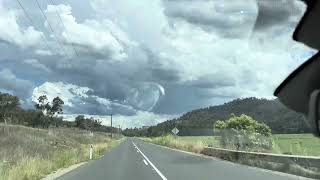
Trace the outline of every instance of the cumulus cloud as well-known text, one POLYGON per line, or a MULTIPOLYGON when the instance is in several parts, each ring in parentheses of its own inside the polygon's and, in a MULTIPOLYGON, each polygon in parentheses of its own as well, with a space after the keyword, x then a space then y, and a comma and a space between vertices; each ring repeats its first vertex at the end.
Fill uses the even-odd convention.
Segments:
POLYGON ((126 34, 119 29, 111 20, 105 19, 100 21, 93 19, 87 19, 81 23, 77 22, 76 18, 72 14, 72 7, 65 5, 62 4, 58 5, 48 5, 46 11, 45 11, 48 17, 48 22, 57 30, 56 35, 66 43, 73 46, 75 53, 79 52, 91 56, 97 55, 98 57, 105 58, 109 58, 117 60, 120 60, 127 57, 124 45, 128 45, 123 43, 131 43, 126 36, 126 34))
POLYGON ((165 0, 164 2, 166 15, 174 19, 171 22, 172 26, 178 26, 175 22, 175 20, 182 20, 200 27, 204 30, 209 32, 213 32, 220 36, 234 38, 244 37, 248 37, 252 31, 254 23, 256 19, 257 15, 257 6, 255 0, 235 0, 231 1, 219 0, 213 0, 209 1, 205 0, 193 1, 175 1, 165 0))
POLYGON ((37 87, 33 90, 32 99, 32 101, 37 102, 38 97, 42 95, 46 95, 47 96, 49 101, 51 101, 56 97, 58 96, 63 99, 64 102, 66 106, 74 106, 73 101, 78 98, 88 98, 87 92, 92 91, 90 88, 86 87, 81 87, 71 84, 65 84, 61 82, 53 83, 49 82, 45 82, 45 83, 37 87))
POLYGON ((272 27, 277 26, 295 26, 297 21, 299 21, 303 13, 305 12, 306 6, 302 1, 292 0, 281 0, 283 1, 275 0, 257 0, 259 11, 258 18, 256 22, 256 27, 255 25, 256 30, 261 30, 272 27))
MULTIPOLYGON (((42 95, 46 95, 49 101, 58 96, 65 102, 66 109, 68 113, 70 112, 77 113, 100 114, 119 113, 127 115, 134 115, 138 109, 134 107, 141 107, 135 104, 131 104, 126 101, 122 101, 112 100, 106 98, 100 97, 94 94, 95 93, 93 89, 87 87, 83 87, 72 84, 68 84, 61 82, 45 82, 45 83, 37 87, 33 90, 32 99, 33 102, 37 102, 38 97, 42 95)), ((137 104, 142 105, 150 105, 150 99, 135 99, 141 101, 137 104)), ((148 98, 156 98, 156 100, 153 100, 151 106, 155 105, 158 97, 148 96, 148 98)), ((142 93, 139 89, 138 93, 142 93)), ((162 90, 156 89, 160 92, 162 90)))
MULTIPOLYGON (((272 91, 290 72, 316 52, 292 40, 291 36, 294 28, 302 14, 305 7, 302 3, 291 1, 289 6, 284 6, 283 1, 276 5, 274 1, 237 0, 233 1, 219 0, 141 0, 137 1, 119 0, 97 0, 76 2, 67 0, 62 4, 42 4, 48 19, 48 23, 38 19, 39 33, 44 33, 48 39, 50 47, 56 50, 58 44, 53 37, 56 37, 67 52, 67 56, 39 47, 17 53, 17 42, 9 39, 14 35, 0 37, 4 43, 0 43, 0 66, 11 70, 17 80, 22 78, 38 85, 33 92, 33 101, 40 95, 47 94, 52 98, 59 95, 66 101, 65 112, 73 114, 94 114, 99 116, 112 113, 117 114, 124 120, 127 116, 133 120, 129 124, 140 126, 153 120, 143 121, 143 115, 150 118, 170 114, 179 114, 197 108, 225 102, 234 98, 251 96, 272 98, 272 91), (54 29, 55 34, 47 31, 49 23, 54 29)), ((21 35, 26 36, 24 32, 31 25, 22 20, 17 21, 17 14, 19 7, 7 1, 13 11, 7 13, 0 12, 0 19, 4 22, 12 16, 21 35)), ((23 5, 27 6, 34 19, 41 12, 33 10, 33 4, 26 1, 23 5)), ((10 88, 13 94, 22 94, 17 88, 10 88)), ((31 98, 24 94, 22 98, 26 99, 31 98)), ((6 86, 1 84, 0 89, 6 86)))
POLYGON ((41 45, 41 35, 43 35, 43 33, 36 30, 33 26, 29 26, 25 28, 22 28, 18 23, 19 14, 16 12, 11 10, 11 11, 7 9, 3 6, 3 2, 0 2, 0 40, 3 42, 10 43, 22 48, 33 47, 41 45))
MULTIPOLYGON (((144 125, 154 125, 160 122, 162 122, 171 118, 176 117, 176 115, 158 114, 151 112, 136 109, 126 102, 112 101, 108 99, 93 95, 94 91, 87 87, 82 87, 75 85, 71 84, 67 84, 60 82, 47 82, 35 88, 33 92, 32 99, 33 102, 37 102, 38 97, 42 95, 47 95, 49 101, 52 101, 53 97, 59 96, 65 103, 66 108, 68 112, 64 115, 62 115, 64 119, 69 120, 74 120, 74 118, 80 114, 71 114, 70 112, 77 112, 86 114, 86 117, 91 117, 102 120, 104 125, 110 125, 110 115, 105 114, 114 114, 114 125, 117 126, 119 125, 123 128, 140 127, 144 125), (95 109, 98 106, 110 111, 97 113, 92 115, 89 114, 95 111, 89 111, 84 113, 83 108, 92 108, 93 105, 95 109), (128 114, 124 113, 126 111, 131 111, 128 114), (79 107, 83 110, 78 111, 79 107)), ((155 84, 149 83, 151 84, 146 84, 141 88, 157 88, 159 95, 165 92, 161 85, 155 84)))

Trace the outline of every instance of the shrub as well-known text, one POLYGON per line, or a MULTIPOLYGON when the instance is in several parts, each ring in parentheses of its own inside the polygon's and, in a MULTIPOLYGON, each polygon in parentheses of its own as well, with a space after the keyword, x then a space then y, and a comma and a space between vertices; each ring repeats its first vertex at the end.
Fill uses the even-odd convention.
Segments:
POLYGON ((149 139, 149 143, 150 142, 161 145, 177 149, 179 149, 191 152, 200 153, 203 149, 205 145, 204 144, 202 141, 198 141, 194 142, 186 141, 183 140, 178 138, 171 135, 167 135, 165 136, 154 138, 149 139))
POLYGON ((220 132, 221 137, 220 142, 222 147, 235 149, 242 150, 251 150, 268 149, 272 149, 272 139, 271 134, 272 136, 271 130, 266 124, 258 122, 251 117, 243 114, 244 115, 238 116, 232 115, 231 118, 226 121, 217 121, 214 126, 215 131, 217 128, 220 132))

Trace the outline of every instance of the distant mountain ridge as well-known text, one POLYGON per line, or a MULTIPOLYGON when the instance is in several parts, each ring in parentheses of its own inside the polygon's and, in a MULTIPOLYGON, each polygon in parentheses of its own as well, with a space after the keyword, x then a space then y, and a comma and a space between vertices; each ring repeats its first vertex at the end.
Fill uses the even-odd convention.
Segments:
POLYGON ((179 118, 163 122, 155 126, 153 126, 143 130, 139 133, 145 133, 150 136, 159 136, 170 132, 172 128, 176 127, 180 130, 179 135, 213 135, 213 124, 218 120, 225 120, 229 118, 232 113, 236 115, 246 114, 261 122, 265 123, 271 127, 273 133, 277 134, 284 133, 308 133, 310 130, 303 115, 290 110, 283 105, 276 99, 272 100, 253 98, 245 98, 243 99, 237 99, 222 105, 215 106, 194 110, 183 115, 179 118))

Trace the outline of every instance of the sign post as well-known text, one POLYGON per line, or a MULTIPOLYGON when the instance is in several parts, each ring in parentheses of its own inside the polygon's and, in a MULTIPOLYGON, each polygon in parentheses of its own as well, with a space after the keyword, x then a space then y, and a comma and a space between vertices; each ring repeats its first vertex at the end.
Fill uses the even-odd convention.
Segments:
POLYGON ((176 127, 173 129, 172 128, 172 132, 176 137, 177 135, 179 132, 179 131, 176 127))

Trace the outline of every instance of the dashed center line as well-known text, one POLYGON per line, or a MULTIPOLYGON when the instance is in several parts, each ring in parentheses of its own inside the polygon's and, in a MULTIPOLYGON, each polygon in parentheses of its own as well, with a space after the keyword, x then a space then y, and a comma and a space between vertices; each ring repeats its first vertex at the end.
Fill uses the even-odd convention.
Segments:
POLYGON ((144 165, 148 165, 147 161, 144 159, 143 158, 143 162, 146 164, 144 165))
POLYGON ((167 180, 167 179, 156 167, 147 157, 136 145, 132 140, 132 143, 134 146, 140 153, 144 158, 144 162, 146 159, 147 163, 149 163, 152 167, 162 179, 163 180, 167 180))

